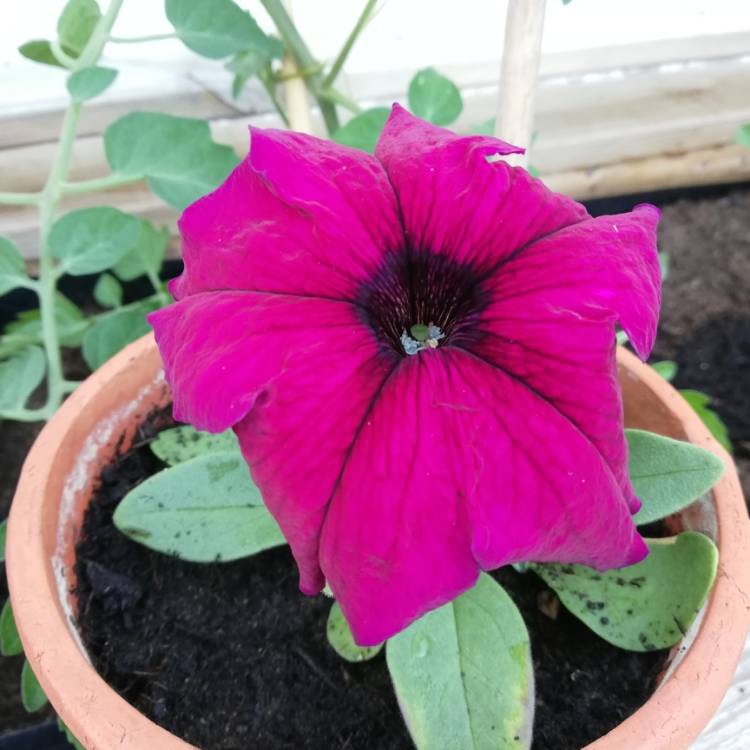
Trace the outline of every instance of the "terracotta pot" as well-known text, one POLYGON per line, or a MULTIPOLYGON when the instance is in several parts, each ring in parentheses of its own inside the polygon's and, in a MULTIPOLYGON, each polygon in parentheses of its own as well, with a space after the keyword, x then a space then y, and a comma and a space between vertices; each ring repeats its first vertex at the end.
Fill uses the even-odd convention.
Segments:
MULTIPOLYGON (((184 750, 191 746, 149 721, 112 690, 90 665, 74 628, 75 601, 72 596, 74 547, 81 521, 101 468, 111 460, 118 449, 129 445, 140 421, 155 407, 166 405, 171 397, 162 377, 160 358, 151 335, 132 344, 95 373, 70 397, 38 437, 26 460, 10 515, 7 543, 7 566, 12 602, 24 648, 33 668, 52 703, 66 724, 87 748, 99 750, 184 750)), ((746 591, 750 591, 750 528, 740 487, 732 462, 677 392, 627 351, 618 352, 628 425, 691 441, 712 450, 727 463, 725 475, 710 495, 681 515, 681 526, 703 530, 717 540, 720 551, 719 574, 701 621, 674 652, 661 686, 645 705, 606 736, 589 745, 590 750, 661 750, 687 748, 713 715, 730 682, 744 642, 750 616, 746 591)))

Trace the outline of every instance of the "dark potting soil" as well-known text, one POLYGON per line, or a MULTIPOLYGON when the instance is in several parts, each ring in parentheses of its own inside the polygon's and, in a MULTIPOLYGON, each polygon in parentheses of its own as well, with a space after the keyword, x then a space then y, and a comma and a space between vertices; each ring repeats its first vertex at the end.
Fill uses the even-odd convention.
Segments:
MULTIPOLYGON (((670 254, 670 274, 665 284, 661 321, 653 360, 664 358, 675 359, 680 367, 676 382, 677 387, 701 389, 712 396, 712 405, 728 425, 746 495, 750 500, 750 439, 748 435, 750 379, 746 362, 748 336, 750 332, 750 190, 730 188, 716 196, 678 200, 663 204, 663 216, 660 228, 660 248, 670 254)), ((40 426, 0 421, 0 519, 5 518, 23 459, 40 426)), ((0 733, 40 721, 40 714, 26 715, 19 700, 18 682, 23 657, 0 658, 0 733)), ((545 697, 545 681, 540 678, 538 698, 542 717, 544 701, 554 706, 559 699, 575 701, 587 673, 581 662, 570 665, 564 685, 576 690, 558 690, 553 682, 545 697)), ((545 668, 544 644, 534 647, 537 673, 545 668)), ((559 714, 576 724, 583 718, 573 709, 560 707, 559 714)), ((369 664, 344 667, 337 661, 337 667, 356 675, 375 667, 369 664)), ((0 562, 0 605, 7 594, 3 566, 0 562)), ((565 628, 555 629, 553 634, 545 634, 545 638, 567 637, 565 628)), ((304 676, 304 681, 320 688, 311 669, 304 676)), ((630 201, 623 199, 615 210, 626 210, 637 198, 630 201)), ((603 702, 613 688, 600 684, 603 702)), ((539 612, 540 627, 553 624, 539 612)), ((245 699, 239 691, 229 702, 241 703, 245 699)), ((320 606, 313 601, 300 599, 302 607, 320 606)), ((148 555, 143 558, 142 566, 156 565, 148 555)), ((545 730, 538 719, 536 730, 538 739, 545 730)), ((292 568, 286 573, 291 579, 290 591, 295 588, 292 568)), ((241 590, 232 603, 239 608, 242 595, 241 590)), ((383 746, 398 747, 398 741, 390 745, 385 740, 383 746)), ((368 740, 363 747, 375 747, 368 740)), ((560 737, 567 733, 561 725, 560 737)), ((283 689, 276 698, 283 700, 283 689)), ((305 711, 305 727, 309 717, 305 711)), ((368 675, 368 684, 375 685, 368 675)))
POLYGON ((750 501, 750 190, 734 189, 716 197, 694 200, 682 199, 664 207, 659 238, 660 249, 669 253, 670 271, 664 286, 661 318, 653 360, 662 358, 676 360, 680 368, 674 382, 678 388, 691 388, 703 391, 712 397, 712 406, 727 425, 746 498, 750 501))
MULTIPOLYGON (((246 560, 224 564, 196 565, 154 553, 126 538, 112 526, 112 513, 127 490, 163 466, 145 444, 157 424, 165 422, 163 413, 143 426, 139 445, 103 471, 101 485, 86 515, 77 552, 79 628, 96 667, 105 679, 136 707, 163 727, 205 750, 239 750, 247 747, 392 750, 412 747, 397 706, 382 653, 371 662, 352 665, 341 660, 326 642, 326 620, 331 601, 324 596, 306 597, 298 592, 296 568, 287 547, 273 550, 246 560)), ((496 575, 518 603, 531 633, 537 695, 534 747, 538 749, 575 750, 609 731, 649 698, 665 653, 634 654, 613 648, 561 608, 554 620, 540 610, 539 602, 551 599, 551 592, 532 574, 520 575, 508 567, 496 575)))

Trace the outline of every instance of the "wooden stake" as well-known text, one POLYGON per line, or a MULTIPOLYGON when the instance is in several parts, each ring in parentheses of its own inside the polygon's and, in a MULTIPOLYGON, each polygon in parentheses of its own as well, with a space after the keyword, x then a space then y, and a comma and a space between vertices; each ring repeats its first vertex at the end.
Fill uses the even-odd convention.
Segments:
POLYGON ((498 108, 495 127, 495 135, 502 140, 527 149, 527 154, 506 156, 505 160, 514 165, 526 166, 528 162, 528 152, 533 132, 534 100, 540 60, 546 0, 508 0, 504 45, 499 90, 498 108))
MULTIPOLYGON (((312 134, 313 130, 306 87, 302 78, 297 75, 298 71, 293 57, 288 53, 284 55, 282 63, 282 74, 288 77, 283 84, 284 96, 291 130, 312 134)), ((290 17, 293 17, 292 0, 285 0, 284 4, 290 17)))

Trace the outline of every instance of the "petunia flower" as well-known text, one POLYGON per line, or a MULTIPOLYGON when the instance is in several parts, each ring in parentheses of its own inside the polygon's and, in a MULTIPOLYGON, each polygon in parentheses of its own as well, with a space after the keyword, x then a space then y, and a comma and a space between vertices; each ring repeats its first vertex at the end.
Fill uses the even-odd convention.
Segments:
POLYGON ((492 137, 458 135, 423 122, 395 104, 373 156, 299 133, 252 129, 250 154, 217 190, 187 208, 180 221, 185 271, 170 287, 177 302, 150 315, 174 397, 174 418, 213 432, 234 428, 253 477, 289 542, 299 569, 301 591, 314 595, 328 582, 361 645, 377 644, 473 585, 480 571, 527 560, 586 564, 602 570, 639 562, 648 552, 631 519, 639 505, 628 478, 622 407, 615 361, 615 325, 620 324, 641 357, 647 357, 654 339, 661 295, 655 237, 658 209, 644 204, 625 214, 592 218, 584 207, 496 157, 520 150, 492 137))

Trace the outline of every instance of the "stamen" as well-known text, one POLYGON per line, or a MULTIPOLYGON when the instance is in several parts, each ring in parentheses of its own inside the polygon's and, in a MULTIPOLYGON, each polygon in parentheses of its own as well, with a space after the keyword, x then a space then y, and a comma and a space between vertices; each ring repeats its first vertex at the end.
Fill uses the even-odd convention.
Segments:
POLYGON ((420 323, 410 327, 411 337, 404 330, 401 336, 401 343, 406 354, 410 355, 414 355, 429 348, 434 349, 438 347, 439 341, 445 338, 445 335, 439 327, 433 324, 425 325, 420 323))

